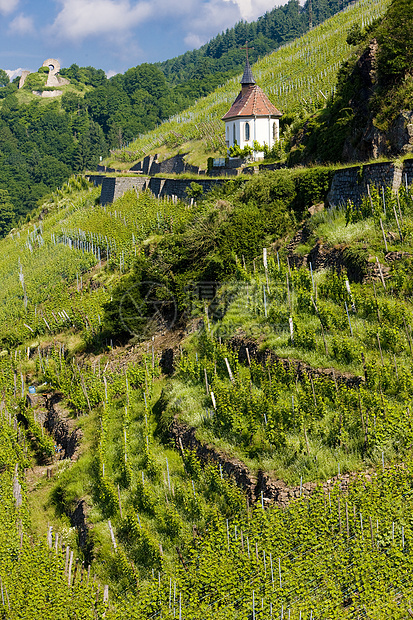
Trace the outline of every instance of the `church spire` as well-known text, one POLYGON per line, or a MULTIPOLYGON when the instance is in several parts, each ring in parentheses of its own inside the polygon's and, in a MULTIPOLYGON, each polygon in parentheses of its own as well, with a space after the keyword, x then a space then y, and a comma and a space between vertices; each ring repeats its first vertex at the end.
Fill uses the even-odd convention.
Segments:
POLYGON ((242 86, 247 85, 253 85, 256 83, 252 73, 248 58, 247 59, 245 65, 244 72, 241 80, 241 84, 242 86))
POLYGON ((241 81, 241 85, 244 86, 252 85, 256 84, 255 80, 253 76, 251 68, 249 62, 248 53, 249 49, 255 49, 253 48, 249 48, 248 45, 248 41, 246 41, 245 47, 240 49, 245 49, 246 51, 246 61, 243 75, 241 81))

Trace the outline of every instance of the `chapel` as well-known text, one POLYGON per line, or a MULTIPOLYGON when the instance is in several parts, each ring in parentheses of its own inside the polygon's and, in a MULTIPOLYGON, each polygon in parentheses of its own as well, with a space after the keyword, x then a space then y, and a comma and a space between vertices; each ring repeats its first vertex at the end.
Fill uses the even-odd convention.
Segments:
MULTIPOLYGON (((227 149, 237 143, 242 150, 246 145, 252 147, 255 140, 261 145, 267 144, 270 149, 279 139, 279 120, 282 114, 271 102, 265 93, 255 82, 249 62, 247 53, 246 63, 241 82, 242 89, 229 110, 222 118, 225 123, 225 132, 227 149)), ((253 156, 255 160, 263 158, 263 153, 253 151, 253 156)))

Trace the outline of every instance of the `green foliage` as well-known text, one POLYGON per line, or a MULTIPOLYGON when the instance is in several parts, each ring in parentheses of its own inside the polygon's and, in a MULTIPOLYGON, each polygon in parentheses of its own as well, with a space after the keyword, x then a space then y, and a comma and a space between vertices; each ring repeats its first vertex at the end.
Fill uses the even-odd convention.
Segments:
MULTIPOLYGON (((36 100, 29 103, 20 105, 14 95, 8 95, 0 109, 0 186, 7 191, 18 215, 24 215, 37 206, 37 202, 49 191, 63 185, 75 170, 82 170, 86 167, 96 167, 100 157, 106 154, 107 148, 102 131, 89 117, 84 109, 78 115, 78 107, 71 97, 67 96, 63 103, 67 111, 62 112, 59 101, 43 102, 36 100)), ((32 74, 38 79, 46 79, 38 74, 32 74)))
POLYGON ((358 45, 363 39, 363 32, 361 28, 360 24, 354 24, 348 31, 346 41, 349 45, 358 45))
POLYGON ((2 88, 8 85, 10 81, 8 74, 2 69, 0 69, 0 88, 2 88))
POLYGON ((13 204, 10 202, 9 197, 7 190, 0 189, 0 238, 5 236, 12 228, 15 217, 15 212, 13 204))
POLYGON ((200 198, 200 197, 203 193, 203 186, 195 182, 191 182, 190 187, 186 187, 186 193, 188 197, 196 199, 200 198))
POLYGON ((245 146, 241 149, 239 145, 236 142, 233 146, 229 147, 229 153, 230 157, 237 158, 245 158, 247 159, 251 157, 253 153, 253 147, 252 147, 248 145, 245 146))
POLYGON ((38 72, 34 73, 30 73, 27 77, 24 84, 23 88, 27 90, 31 90, 42 91, 45 86, 46 82, 46 78, 43 72, 38 72))
POLYGON ((382 79, 391 81, 398 80, 405 78, 408 74, 412 75, 413 67, 413 53, 410 46, 406 45, 406 41, 412 40, 413 34, 413 19, 410 8, 410 4, 408 0, 393 0, 385 16, 378 33, 379 52, 378 57, 378 69, 382 79))
MULTIPOLYGON (((344 148, 345 142, 351 148, 362 150, 360 140, 370 121, 371 117, 375 118, 374 124, 383 131, 388 131, 395 120, 402 110, 409 109, 412 92, 412 78, 413 56, 409 46, 404 43, 413 36, 413 21, 408 0, 393 0, 382 20, 375 19, 369 26, 362 29, 359 23, 355 23, 348 31, 346 42, 354 48, 353 56, 341 66, 337 76, 337 88, 334 97, 328 100, 326 108, 304 122, 299 137, 300 144, 291 152, 289 163, 312 160, 336 162, 349 157, 344 148), (370 58, 370 42, 375 37, 378 43, 377 59, 370 58), (372 61, 377 67, 377 74, 365 71, 372 61)), ((389 150, 396 150, 397 146, 389 142, 389 150)))

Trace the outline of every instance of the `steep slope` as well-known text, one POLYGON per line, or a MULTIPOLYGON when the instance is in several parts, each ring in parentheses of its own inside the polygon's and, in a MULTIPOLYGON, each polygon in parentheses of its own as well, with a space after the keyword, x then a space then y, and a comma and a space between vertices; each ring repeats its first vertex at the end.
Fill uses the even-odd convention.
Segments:
POLYGON ((324 110, 316 114, 306 122, 296 137, 290 160, 298 163, 312 160, 323 161, 362 161, 383 156, 394 157, 413 152, 412 112, 412 86, 413 64, 411 55, 405 43, 412 36, 413 24, 409 3, 402 0, 393 2, 383 19, 363 30, 359 26, 350 31, 348 38, 354 49, 351 59, 342 67, 338 77, 337 91, 324 110))
MULTIPOLYGON (((253 68, 256 81, 263 88, 277 108, 284 112, 290 121, 323 106, 327 98, 335 88, 337 71, 342 62, 351 55, 351 48, 346 42, 347 31, 355 24, 360 23, 367 25, 383 14, 388 5, 388 0, 376 0, 372 2, 361 0, 323 23, 299 39, 288 44, 257 62, 253 68)), ((114 152, 111 161, 130 162, 135 161, 147 154, 161 153, 163 157, 178 152, 190 152, 189 159, 192 163, 205 165, 206 157, 212 153, 225 153, 223 125, 220 119, 230 106, 239 91, 239 77, 235 77, 218 89, 186 110, 160 125, 156 130, 142 136, 123 150, 114 152)))
MULTIPOLYGON (((365 611, 376 618, 404 618, 411 595, 411 474, 412 320, 410 264, 413 253, 413 203, 410 188, 401 189, 397 198, 389 188, 382 193, 373 189, 357 211, 350 207, 307 215, 307 208, 324 200, 333 170, 313 168, 274 172, 228 186, 192 206, 131 192, 105 209, 97 205, 98 190, 75 178, 40 208, 29 223, 0 242, 2 278, 0 380, 3 397, 0 425, 6 441, 0 444, 0 477, 10 505, 0 524, 0 536, 14 531, 0 574, 14 618, 24 606, 24 593, 17 585, 20 572, 28 575, 37 556, 42 558, 43 575, 52 572, 61 596, 62 618, 79 613, 65 588, 82 600, 77 605, 85 618, 104 613, 102 595, 81 567, 89 565, 98 583, 110 585, 106 618, 177 616, 204 619, 290 612, 290 617, 353 617, 365 611), (21 526, 24 553, 19 553, 18 512, 12 497, 13 466, 20 458, 18 482, 35 459, 47 462, 54 475, 38 483, 35 502, 59 536, 48 551, 45 540, 31 549, 29 536, 49 529, 27 513, 21 526), (59 460, 50 417, 35 397, 25 398, 29 385, 46 394, 50 403, 62 402, 84 436, 76 461, 59 460), (66 546, 79 558, 76 576, 65 566, 66 546), (18 455, 5 454, 10 444, 18 455)), ((34 615, 47 604, 48 594, 41 584, 31 584, 34 615)), ((48 606, 43 617, 56 617, 55 608, 48 606)))

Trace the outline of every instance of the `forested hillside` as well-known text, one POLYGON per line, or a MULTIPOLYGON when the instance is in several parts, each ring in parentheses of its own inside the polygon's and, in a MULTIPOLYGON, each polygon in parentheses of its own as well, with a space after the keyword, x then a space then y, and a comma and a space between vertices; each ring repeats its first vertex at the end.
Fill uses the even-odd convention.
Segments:
POLYGON ((299 37, 312 27, 316 26, 347 6, 350 2, 346 0, 324 0, 306 1, 303 6, 294 0, 290 0, 284 5, 273 9, 254 22, 249 23, 244 21, 239 22, 234 28, 228 29, 197 50, 190 51, 180 56, 157 64, 172 84, 184 82, 192 78, 204 77, 204 74, 229 71, 240 72, 243 68, 245 53, 239 48, 244 47, 246 40, 252 48, 250 52, 250 61, 255 62, 262 56, 271 52, 287 42, 299 37))
POLYGON ((308 3, 301 7, 296 0, 291 0, 284 6, 274 9, 253 23, 242 22, 216 37, 200 49, 163 63, 140 65, 107 80, 104 70, 74 65, 61 71, 61 75, 70 79, 71 85, 63 87, 64 94, 55 101, 41 100, 30 92, 34 89, 41 92, 45 89, 45 68, 41 67, 37 73, 30 75, 22 91, 18 91, 19 77, 10 85, 4 70, 0 74, 0 225, 0 236, 8 231, 14 222, 34 208, 38 199, 62 184, 73 173, 87 168, 95 169, 100 157, 105 157, 112 148, 120 148, 138 136, 152 130, 163 121, 183 110, 215 89, 241 70, 246 53, 240 49, 248 39, 253 60, 296 38, 308 30, 310 22, 316 25, 348 4, 346 0, 312 0, 311 9, 308 3))
MULTIPOLYGON (((265 91, 274 105, 284 113, 281 122, 281 156, 291 137, 304 120, 317 110, 324 108, 328 99, 333 99, 337 81, 337 73, 341 65, 351 57, 354 48, 346 42, 348 30, 357 25, 363 29, 382 16, 389 4, 388 0, 360 0, 321 24, 299 38, 285 44, 273 53, 258 60, 252 68, 256 81, 265 91)), ((188 161, 203 167, 209 155, 218 156, 226 155, 223 124, 221 118, 228 110, 239 91, 240 76, 233 78, 207 96, 138 139, 119 151, 112 153, 111 162, 133 162, 148 154, 158 153, 163 159, 178 152, 188 153, 188 161)))

